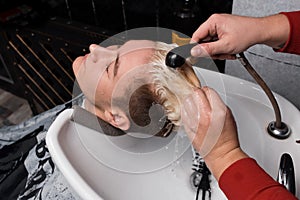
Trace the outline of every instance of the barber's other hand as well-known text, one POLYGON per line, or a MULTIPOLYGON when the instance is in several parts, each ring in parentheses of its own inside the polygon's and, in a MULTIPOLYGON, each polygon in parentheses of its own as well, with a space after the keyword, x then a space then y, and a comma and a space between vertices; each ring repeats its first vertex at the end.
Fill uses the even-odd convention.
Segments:
POLYGON ((182 121, 188 136, 191 140, 194 147, 201 155, 217 180, 218 180, 224 170, 237 160, 247 157, 240 148, 237 135, 237 128, 232 114, 229 108, 224 103, 218 94, 212 89, 204 86, 202 89, 196 88, 194 94, 187 98, 183 105, 182 114, 182 121))

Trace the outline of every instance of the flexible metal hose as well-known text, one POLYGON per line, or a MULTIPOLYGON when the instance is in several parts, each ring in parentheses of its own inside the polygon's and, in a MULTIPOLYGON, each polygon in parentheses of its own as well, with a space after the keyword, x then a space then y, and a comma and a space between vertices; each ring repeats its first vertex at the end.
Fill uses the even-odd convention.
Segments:
POLYGON ((245 56, 243 52, 237 55, 238 60, 239 60, 244 67, 245 67, 248 72, 255 80, 260 86, 266 94, 268 97, 271 103, 275 113, 275 117, 276 119, 275 124, 276 128, 279 128, 279 130, 282 126, 281 114, 280 109, 276 100, 272 92, 265 82, 264 81, 251 65, 245 56))

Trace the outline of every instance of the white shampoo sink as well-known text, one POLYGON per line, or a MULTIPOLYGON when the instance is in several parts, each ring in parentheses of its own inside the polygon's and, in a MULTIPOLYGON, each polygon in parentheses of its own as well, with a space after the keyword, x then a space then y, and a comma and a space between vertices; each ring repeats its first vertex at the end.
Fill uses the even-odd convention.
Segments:
MULTIPOLYGON (((56 165, 69 183, 82 199, 91 200, 114 200, 118 199, 133 200, 151 200, 155 199, 172 200, 194 200, 197 192, 191 187, 190 176, 193 172, 192 167, 193 154, 188 139, 184 133, 173 134, 166 138, 152 137, 146 138, 127 135, 121 136, 108 136, 71 121, 73 109, 67 109, 59 115, 49 129, 46 140, 50 153, 56 165)), ((258 85, 226 75, 202 69, 194 69, 202 82, 218 91, 226 103, 233 111, 239 130, 239 137, 242 148, 260 164, 272 177, 276 180, 281 154, 288 153, 292 157, 295 171, 296 187, 296 196, 300 198, 300 146, 299 142, 300 136, 300 114, 297 108, 281 96, 274 94, 281 109, 283 121, 291 128, 292 132, 289 138, 283 140, 275 139, 267 133, 266 128, 269 122, 274 121, 274 112, 269 101, 258 85)), ((212 192, 211 200, 221 200, 226 198, 219 188, 216 180, 212 178, 211 184, 212 192)))

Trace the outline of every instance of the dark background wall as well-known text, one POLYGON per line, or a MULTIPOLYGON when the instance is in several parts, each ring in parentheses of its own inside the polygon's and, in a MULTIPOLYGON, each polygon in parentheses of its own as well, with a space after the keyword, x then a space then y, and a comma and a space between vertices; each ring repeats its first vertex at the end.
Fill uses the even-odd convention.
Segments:
MULTIPOLYGON (((0 88, 12 93, 27 100, 34 115, 70 100, 75 95, 73 88, 75 80, 72 70, 72 62, 77 56, 85 54, 88 50, 89 43, 99 43, 111 36, 125 30, 141 27, 160 27, 172 29, 191 36, 198 26, 213 13, 231 13, 232 0, 115 0, 0 0, 0 88)), ((215 61, 220 71, 224 71, 225 61, 215 61)))
POLYGON ((50 17, 60 17, 88 24, 102 27, 110 30, 114 30, 118 32, 127 29, 146 26, 158 26, 167 28, 180 29, 188 34, 195 30, 200 23, 204 21, 207 17, 213 13, 231 13, 232 0, 147 0, 49 0, 0 0, 0 12, 4 12, 10 9, 23 5, 27 5, 33 8, 31 15, 26 16, 26 20, 33 22, 41 22, 50 17), (184 20, 177 16, 184 13, 187 18, 184 20), (192 13, 193 17, 188 17, 187 15, 191 14, 192 13))

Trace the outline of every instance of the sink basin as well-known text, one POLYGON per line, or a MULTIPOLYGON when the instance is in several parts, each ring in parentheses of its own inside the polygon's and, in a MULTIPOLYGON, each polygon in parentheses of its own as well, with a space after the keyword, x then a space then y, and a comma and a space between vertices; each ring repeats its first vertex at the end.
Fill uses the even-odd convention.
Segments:
MULTIPOLYGON (((46 140, 50 153, 55 163, 69 183, 82 199, 112 200, 117 199, 143 200, 164 199, 180 200, 185 199, 195 199, 196 193, 190 182, 190 176, 192 172, 193 152, 189 142, 183 131, 173 134, 166 138, 150 137, 146 138, 127 135, 115 137, 105 135, 74 122, 70 120, 74 109, 67 109, 59 115, 49 129, 46 140)), ((275 139, 266 132, 266 128, 269 122, 274 120, 274 113, 268 99, 258 85, 226 75, 202 69, 194 69, 203 83, 217 90, 227 105, 231 108, 236 119, 239 131, 239 137, 242 148, 260 164, 272 177, 276 180, 281 154, 288 153, 293 158, 296 180, 296 196, 300 198, 300 173, 296 170, 300 168, 300 144, 296 142, 300 137, 300 112, 291 103, 279 95, 275 94, 282 112, 282 120, 291 127, 292 133, 289 138, 282 140, 275 139)), ((212 195, 211 200, 220 200, 226 199, 213 176, 211 181, 212 195)))

